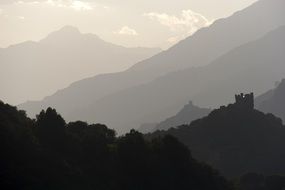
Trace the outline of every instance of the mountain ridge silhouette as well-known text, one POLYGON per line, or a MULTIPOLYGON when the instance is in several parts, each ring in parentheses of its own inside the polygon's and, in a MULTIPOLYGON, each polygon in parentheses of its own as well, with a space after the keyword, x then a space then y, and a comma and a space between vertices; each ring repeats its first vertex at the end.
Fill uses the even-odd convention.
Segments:
MULTIPOLYGON (((71 120, 81 119, 94 122, 95 121, 106 123, 110 126, 120 127, 119 131, 127 131, 131 128, 137 128, 145 122, 156 123, 178 112, 181 107, 190 99, 197 105, 201 107, 214 107, 223 103, 231 101, 230 95, 240 91, 254 90, 258 95, 266 91, 272 85, 272 81, 279 80, 282 68, 267 70, 271 73, 268 78, 256 85, 256 81, 260 79, 255 75, 248 75, 244 79, 236 72, 243 72, 244 67, 250 60, 236 55, 240 52, 247 56, 246 52, 241 49, 262 40, 268 32, 277 31, 279 26, 285 25, 284 1, 280 0, 267 1, 262 0, 228 18, 219 20, 207 28, 203 28, 190 37, 179 43, 170 49, 143 61, 123 72, 98 76, 77 82, 54 96, 45 99, 41 102, 21 105, 20 108, 27 110, 29 114, 33 115, 43 108, 50 106, 57 108, 65 117, 71 120), (221 60, 225 61, 225 57, 229 54, 240 61, 233 66, 238 71, 231 70, 223 63, 228 70, 221 67, 215 68, 211 65, 221 60), (232 88, 233 84, 226 84, 236 80, 238 84, 236 89, 232 88), (207 74, 207 81, 201 73, 207 74), (236 65, 244 65, 239 70, 236 65), (208 80, 213 84, 207 86, 208 80), (217 71, 222 69, 224 73, 217 71), (247 81, 252 81, 250 85, 247 81), (242 83, 247 83, 242 87, 242 83), (77 97, 79 93, 83 95, 77 97), (212 96, 216 99, 211 100, 212 96), (229 85, 231 87, 226 91, 229 85)), ((247 50, 258 55, 250 57, 259 61, 257 57, 265 52, 254 51, 250 46, 247 50)), ((264 75, 262 68, 255 70, 251 64, 250 69, 264 75)), ((268 61, 275 61, 270 55, 268 61)), ((273 43, 272 48, 278 50, 273 43)), ((228 63, 235 62, 229 59, 228 63)), ((276 54, 281 53, 277 50, 276 54)))
POLYGON ((159 49, 143 48, 127 48, 106 42, 101 39, 97 36, 92 34, 83 34, 76 28, 68 26, 61 29, 50 34, 45 38, 37 42, 33 41, 27 41, 22 43, 9 46, 0 50, 1 71, 0 72, 0 86, 2 89, 0 93, 1 98, 9 103, 16 104, 29 100, 38 100, 48 95, 52 94, 58 90, 64 88, 75 81, 102 73, 115 72, 124 70, 139 61, 152 56, 160 51, 159 49), (8 80, 11 85, 8 85, 8 80))

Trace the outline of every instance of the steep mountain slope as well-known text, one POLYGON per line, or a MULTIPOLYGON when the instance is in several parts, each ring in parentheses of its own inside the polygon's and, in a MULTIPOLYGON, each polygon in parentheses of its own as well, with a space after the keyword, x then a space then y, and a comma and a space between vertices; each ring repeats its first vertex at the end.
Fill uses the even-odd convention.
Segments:
MULTIPOLYGON (((285 2, 282 0, 260 0, 260 1, 228 18, 219 20, 207 28, 202 29, 192 36, 182 41, 170 49, 139 63, 125 72, 98 76, 77 82, 40 102, 29 102, 19 107, 26 109, 30 115, 33 115, 43 108, 50 106, 56 107, 62 113, 66 116, 75 109, 89 107, 91 103, 96 101, 107 95, 138 85, 146 84, 154 79, 164 75, 167 73, 194 66, 206 65, 232 49, 247 42, 258 38, 281 25, 285 24, 285 15, 284 6, 285 2)), ((173 105, 177 110, 166 115, 167 117, 172 115, 190 99, 188 97, 181 101, 179 106, 173 105)), ((158 118, 158 120, 166 118, 164 117, 158 118)))
POLYGON ((248 172, 253 172, 269 174, 285 173, 285 166, 284 162, 285 154, 283 150, 285 145, 285 128, 282 124, 281 119, 277 118, 271 114, 265 114, 259 111, 253 109, 251 99, 244 98, 239 101, 226 107, 225 106, 215 110, 206 117, 195 121, 188 125, 181 126, 176 129, 171 129, 167 131, 158 131, 151 135, 151 137, 170 134, 176 137, 191 149, 194 157, 202 160, 208 163, 218 169, 224 174, 230 177, 236 177, 248 172))
POLYGON ((85 120, 96 121, 106 123, 111 127, 116 126, 120 132, 125 132, 131 128, 135 128, 142 124, 147 122, 154 123, 170 116, 177 112, 190 98, 197 106, 208 107, 214 107, 232 101, 230 94, 234 94, 243 91, 253 91, 258 95, 268 90, 276 80, 278 81, 285 76, 285 63, 284 65, 285 56, 284 52, 285 46, 285 26, 272 32, 260 39, 237 48, 226 54, 207 66, 185 70, 168 74, 153 81, 147 84, 138 86, 107 96, 86 109, 74 113, 70 118, 71 119, 77 116, 85 120))
POLYGON ((166 119, 163 121, 157 124, 153 124, 152 128, 149 127, 151 126, 144 124, 146 125, 141 126, 140 130, 142 130, 142 132, 153 132, 157 130, 167 130, 173 127, 175 127, 180 126, 185 124, 189 124, 193 121, 199 119, 208 115, 211 111, 210 109, 205 108, 201 108, 197 106, 193 105, 192 101, 191 101, 181 109, 176 115, 166 119), (147 128, 148 126, 148 130, 147 128))
POLYGON ((258 109, 266 113, 271 113, 281 118, 282 118, 283 122, 285 121, 285 100, 284 102, 285 96, 285 79, 283 79, 281 83, 275 89, 271 90, 263 95, 263 96, 267 95, 265 99, 257 106, 257 110, 258 109))
POLYGON ((276 28, 285 24, 284 18, 285 16, 284 10, 285 4, 284 0, 259 0, 259 1, 245 9, 234 14, 230 17, 225 19, 221 19, 215 22, 214 24, 207 28, 202 29, 191 37, 182 41, 168 51, 162 53, 153 59, 134 65, 132 69, 137 70, 147 70, 150 72, 161 72, 164 74, 171 71, 180 70, 193 66, 200 66, 208 64, 215 59, 232 49, 243 44, 261 37, 270 31, 276 29, 276 28))
POLYGON ((101 73, 122 71, 139 61, 149 57, 159 52, 159 49, 137 48, 127 48, 105 42, 95 35, 91 34, 81 34, 78 29, 70 26, 66 26, 58 31, 52 33, 42 40, 38 42, 26 42, 8 47, 4 49, 0 49, 0 84, 1 90, 0 95, 1 99, 14 104, 23 102, 28 100, 41 99, 47 95, 51 94, 75 81, 101 73))
POLYGON ((211 111, 210 109, 202 108, 196 106, 191 102, 188 103, 190 104, 185 105, 183 109, 174 116, 169 118, 162 122, 157 125, 154 130, 166 130, 172 127, 180 126, 181 125, 185 124, 189 124, 193 121, 197 119, 201 118, 208 115, 211 111))

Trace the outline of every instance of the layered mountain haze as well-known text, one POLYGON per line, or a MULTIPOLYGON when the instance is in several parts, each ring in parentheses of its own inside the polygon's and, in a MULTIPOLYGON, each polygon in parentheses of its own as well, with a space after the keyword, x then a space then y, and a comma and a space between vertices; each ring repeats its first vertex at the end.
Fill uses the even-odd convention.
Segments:
POLYGON ((207 65, 220 56, 226 53, 230 50, 243 44, 261 37, 267 33, 285 24, 284 17, 285 16, 284 9, 285 2, 282 0, 259 0, 259 1, 241 11, 235 13, 231 16, 227 18, 218 20, 208 27, 201 29, 192 36, 187 38, 171 48, 167 51, 161 53, 160 55, 146 61, 140 63, 133 66, 132 70, 147 70, 150 72, 160 73, 161 75, 166 73, 191 67, 207 65))
POLYGON ((285 30, 279 26, 285 25, 285 2, 281 0, 262 0, 228 18, 219 20, 208 27, 200 30, 190 37, 184 40, 168 50, 135 65, 124 72, 98 76, 80 81, 75 83, 68 88, 60 91, 52 96, 46 98, 42 101, 23 104, 19 108, 27 110, 30 115, 34 115, 41 109, 52 106, 59 110, 69 120, 82 119, 88 121, 105 123, 112 128, 116 128, 120 133, 125 132, 132 128, 137 128, 144 123, 154 123, 159 122, 175 114, 191 99, 197 105, 203 107, 212 107, 232 101, 231 95, 240 91, 253 91, 257 94, 261 94, 269 89, 274 82, 284 77, 284 44, 285 30))
POLYGON ((148 1, 126 0, 7 0, 0 5, 0 40, 0 64, 0 189, 23 189, 116 190, 187 190, 285 190, 285 18, 285 0, 242 0, 238 1, 218 0, 214 1, 204 0, 148 1))
POLYGON ((279 85, 274 89, 269 91, 257 98, 258 102, 259 100, 259 105, 257 105, 257 109, 258 109, 266 113, 271 113, 279 117, 285 122, 285 79, 283 79, 279 85))
POLYGON ((185 124, 189 124, 193 121, 199 119, 208 115, 211 111, 210 109, 205 108, 201 108, 197 106, 193 105, 192 101, 191 101, 181 109, 176 115, 166 119, 165 120, 155 124, 143 124, 138 130, 144 133, 153 132, 157 130, 167 130, 171 128, 176 128, 174 127, 180 126, 185 124))
POLYGON ((165 120, 159 123, 154 129, 155 130, 167 130, 170 128, 179 126, 185 124, 189 124, 193 121, 200 118, 207 116, 211 111, 210 109, 205 108, 201 108, 194 105, 193 104, 192 102, 189 102, 189 104, 185 105, 182 110, 178 112, 175 116, 168 118, 165 120))
POLYGON ((76 115, 80 118, 106 123, 110 126, 116 126, 119 131, 129 130, 130 128, 137 127, 141 124, 146 123, 154 123, 169 117, 180 109, 190 97, 196 105, 206 107, 215 107, 226 102, 231 102, 233 101, 230 95, 242 91, 253 91, 258 95, 268 90, 276 81, 280 81, 285 75, 285 66, 284 62, 285 56, 283 51, 285 47, 285 27, 282 27, 258 40, 247 44, 235 49, 218 59, 210 65, 204 67, 189 69, 168 74, 153 81, 147 84, 138 86, 113 94, 102 99, 83 111, 75 112, 74 116, 76 115), (124 112, 119 111, 124 109, 124 112))
POLYGON ((64 88, 73 82, 91 76, 102 73, 118 72, 126 69, 135 63, 139 61, 152 56, 160 51, 160 49, 142 48, 127 48, 105 42, 95 35, 91 34, 83 34, 76 28, 70 26, 66 26, 58 31, 52 33, 42 40, 38 42, 26 42, 8 47, 0 50, 0 84, 1 90, 0 95, 2 100, 15 104, 30 100, 35 100, 40 99, 55 92, 59 89, 64 88))
POLYGON ((0 47, 0 74, 0 189, 29 189, 110 190, 187 190, 285 190, 285 28, 285 0, 248 0, 238 1, 218 0, 214 1, 202 0, 153 1, 115 0, 7 0, 0 5, 0 47), (54 31, 45 37, 47 31, 54 31))

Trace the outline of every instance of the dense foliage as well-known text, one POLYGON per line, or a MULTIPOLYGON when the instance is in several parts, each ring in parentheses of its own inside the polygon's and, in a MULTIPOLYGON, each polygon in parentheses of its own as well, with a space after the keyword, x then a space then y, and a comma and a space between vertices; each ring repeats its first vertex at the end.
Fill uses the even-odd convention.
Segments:
POLYGON ((265 175, 254 173, 248 173, 244 175, 240 177, 241 178, 236 181, 237 188, 241 190, 284 190, 285 186, 285 176, 277 175, 263 176, 265 175))
POLYGON ((229 183, 214 170, 208 166, 200 163, 193 159, 187 147, 180 143, 173 136, 166 136, 162 138, 155 138, 150 141, 146 141, 143 135, 133 130, 129 133, 121 137, 117 137, 114 131, 101 124, 92 125, 79 121, 66 124, 63 118, 53 109, 49 108, 39 114, 35 120, 28 119, 24 112, 16 110, 16 108, 0 102, 0 146, 1 150, 0 165, 0 189, 50 189, 54 190, 61 189, 90 189, 109 190, 116 189, 133 190, 186 189, 207 190, 205 189, 220 190, 231 189, 229 183))

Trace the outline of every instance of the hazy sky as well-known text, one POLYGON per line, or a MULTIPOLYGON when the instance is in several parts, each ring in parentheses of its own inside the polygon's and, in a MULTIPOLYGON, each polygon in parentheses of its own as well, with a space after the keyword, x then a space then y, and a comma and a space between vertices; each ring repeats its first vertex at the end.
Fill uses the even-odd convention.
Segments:
POLYGON ((196 31, 198 28, 209 25, 212 21, 220 18, 229 16, 236 11, 245 8, 257 0, 155 0, 20 0, 0 0, 0 47, 6 47, 9 45, 28 40, 38 40, 43 38, 49 33, 66 25, 72 25, 78 27, 83 33, 93 33, 98 35, 104 40, 125 46, 132 46, 159 47, 166 48, 196 31))

